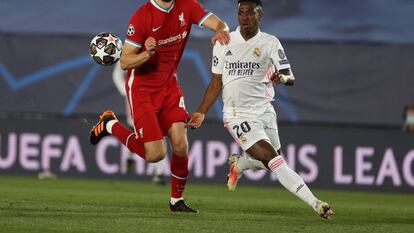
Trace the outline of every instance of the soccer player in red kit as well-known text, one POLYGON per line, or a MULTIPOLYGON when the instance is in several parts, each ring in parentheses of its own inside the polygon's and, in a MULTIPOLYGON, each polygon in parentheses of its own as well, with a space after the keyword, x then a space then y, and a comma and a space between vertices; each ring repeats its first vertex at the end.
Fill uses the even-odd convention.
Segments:
POLYGON ((213 14, 208 12, 197 0, 151 0, 136 11, 131 18, 120 61, 123 69, 128 71, 126 90, 134 125, 134 131, 130 130, 119 122, 113 112, 109 110, 102 114, 99 121, 92 129, 90 137, 91 144, 96 145, 103 137, 112 134, 130 150, 149 162, 156 162, 164 158, 166 153, 163 136, 167 135, 171 143, 173 153, 171 161, 171 187, 170 210, 181 212, 198 212, 187 205, 182 196, 186 184, 188 173, 188 146, 186 122, 190 117, 185 108, 183 93, 177 81, 176 75, 178 64, 181 58, 193 24, 206 27, 216 32, 212 40, 225 44, 229 43, 228 25, 213 14))

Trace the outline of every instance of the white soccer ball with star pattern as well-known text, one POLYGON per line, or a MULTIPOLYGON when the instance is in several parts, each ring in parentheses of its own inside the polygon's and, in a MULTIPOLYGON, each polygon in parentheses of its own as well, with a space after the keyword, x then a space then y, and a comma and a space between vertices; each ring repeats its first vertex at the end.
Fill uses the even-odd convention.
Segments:
POLYGON ((117 36, 112 33, 107 32, 103 32, 96 35, 92 40, 89 47, 89 51, 91 56, 94 60, 97 63, 104 66, 108 66, 113 64, 117 62, 120 58, 122 50, 123 45, 121 39, 117 36))

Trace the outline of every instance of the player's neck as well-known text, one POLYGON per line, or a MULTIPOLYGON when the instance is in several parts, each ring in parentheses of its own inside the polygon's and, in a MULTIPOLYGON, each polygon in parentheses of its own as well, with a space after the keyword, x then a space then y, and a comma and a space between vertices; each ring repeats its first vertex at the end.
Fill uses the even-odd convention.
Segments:
POLYGON ((240 33, 244 39, 246 41, 247 41, 257 35, 259 31, 259 29, 256 30, 251 32, 245 31, 240 31, 240 33))
POLYGON ((163 8, 167 9, 168 8, 174 3, 174 0, 173 0, 169 2, 165 2, 161 0, 155 0, 157 4, 163 8))

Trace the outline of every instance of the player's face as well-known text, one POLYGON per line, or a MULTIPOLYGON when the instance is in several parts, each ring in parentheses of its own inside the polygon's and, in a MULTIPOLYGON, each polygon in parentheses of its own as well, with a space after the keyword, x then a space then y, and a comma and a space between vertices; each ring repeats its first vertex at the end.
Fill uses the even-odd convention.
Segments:
POLYGON ((249 2, 243 2, 239 4, 238 13, 238 17, 240 28, 242 32, 252 33, 257 31, 258 29, 261 16, 259 10, 259 9, 256 4, 257 3, 249 2))

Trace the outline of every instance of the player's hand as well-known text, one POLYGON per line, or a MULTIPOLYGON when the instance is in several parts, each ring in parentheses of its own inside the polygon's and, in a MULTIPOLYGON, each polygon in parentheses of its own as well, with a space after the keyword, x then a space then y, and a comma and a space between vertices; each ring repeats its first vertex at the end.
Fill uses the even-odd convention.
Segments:
POLYGON ((149 52, 151 56, 155 54, 156 44, 157 44, 155 38, 151 37, 150 37, 145 40, 144 45, 146 50, 149 51, 149 52))
POLYGON ((187 124, 187 126, 191 127, 191 128, 195 129, 200 127, 205 118, 205 114, 198 112, 193 112, 191 115, 191 117, 187 124))
POLYGON ((293 76, 289 75, 285 75, 281 73, 277 73, 275 72, 270 79, 274 85, 283 84, 287 85, 288 86, 293 86, 295 82, 295 78, 293 76))
POLYGON ((272 81, 273 85, 283 84, 285 80, 283 80, 281 75, 277 72, 273 73, 273 74, 270 79, 272 81))
POLYGON ((217 31, 213 37, 211 38, 211 42, 213 45, 218 41, 221 45, 225 45, 229 44, 230 40, 230 36, 228 32, 223 30, 219 30, 221 31, 217 31))

